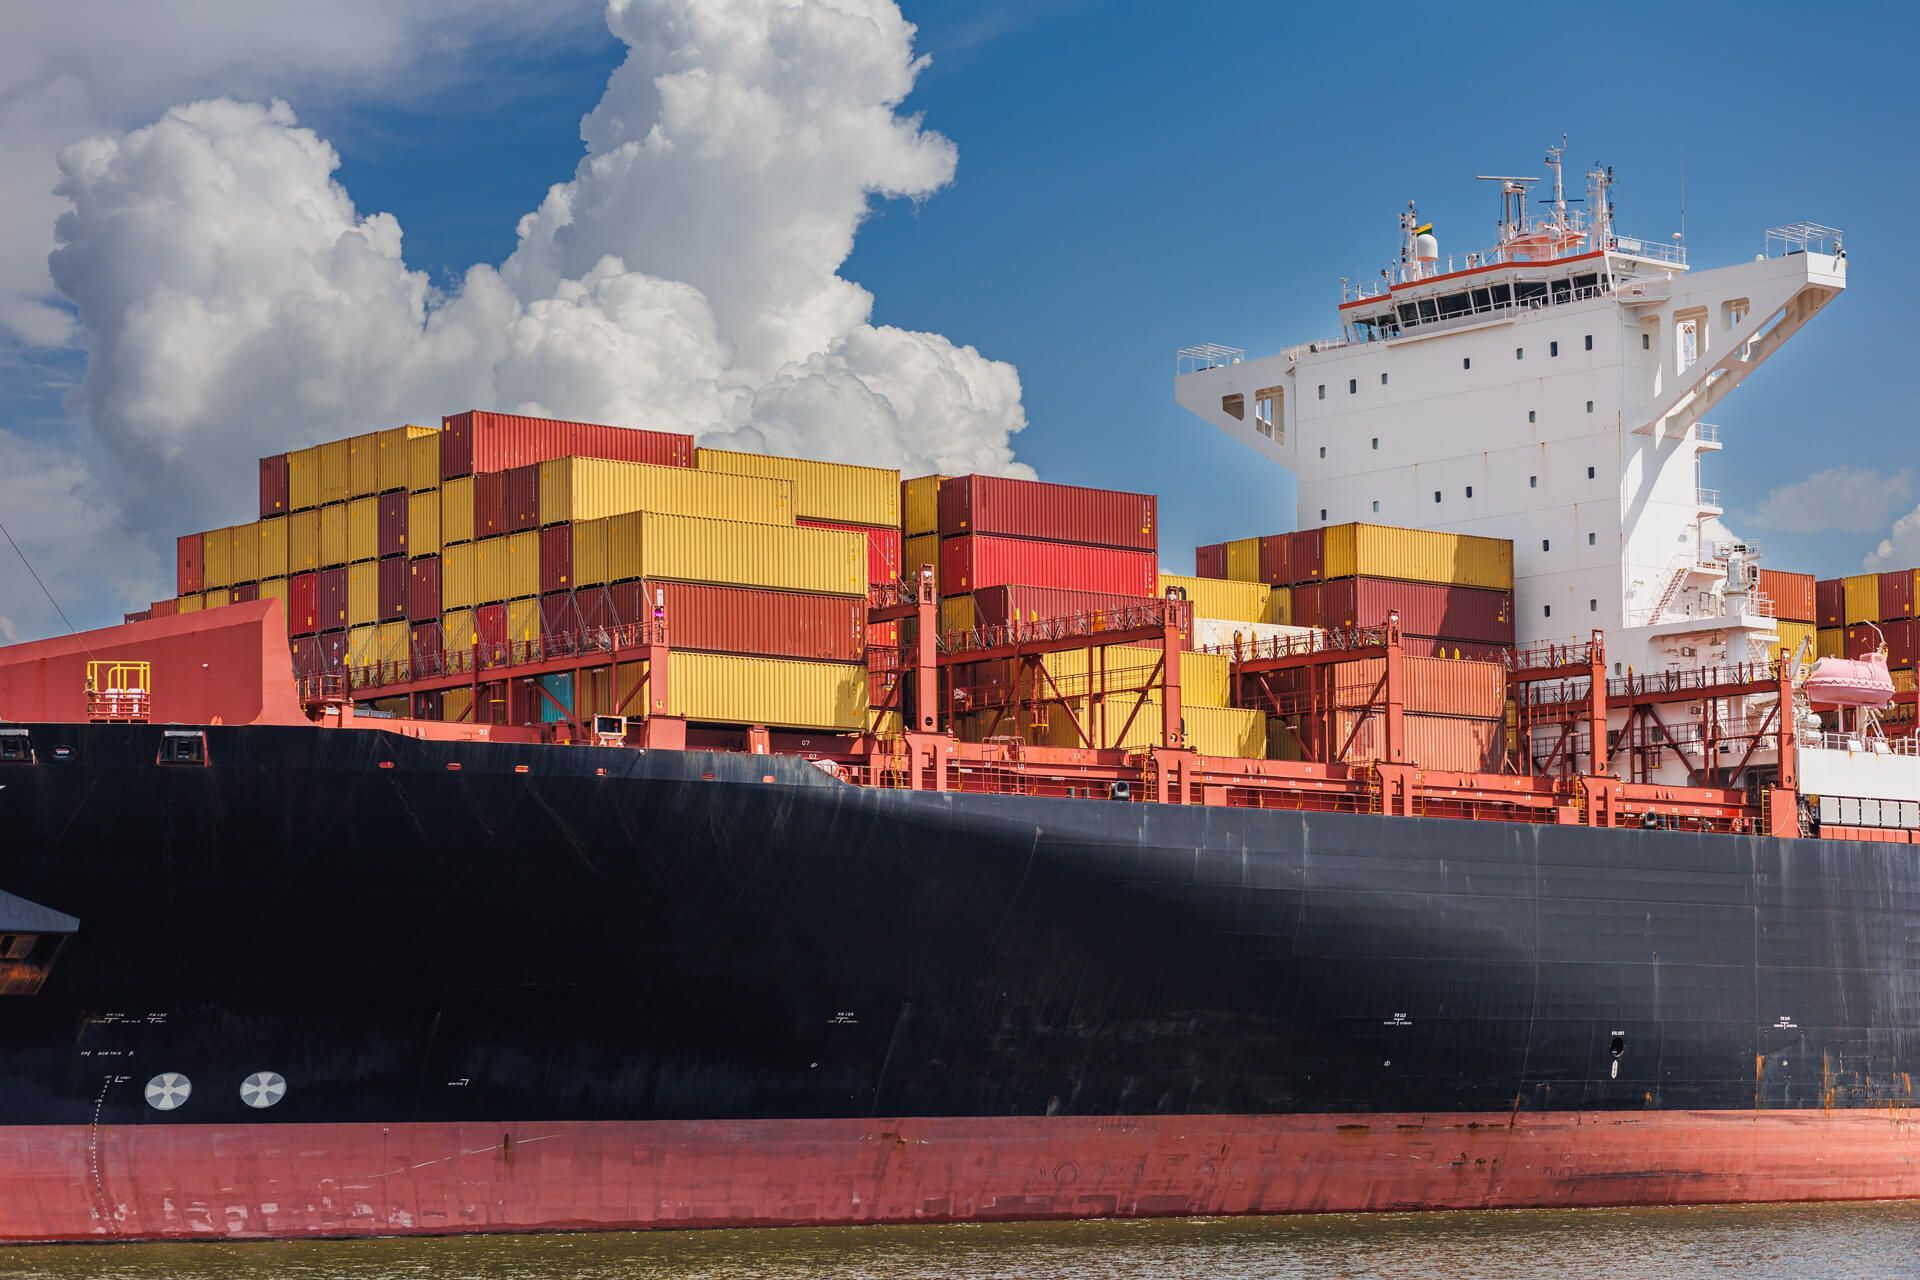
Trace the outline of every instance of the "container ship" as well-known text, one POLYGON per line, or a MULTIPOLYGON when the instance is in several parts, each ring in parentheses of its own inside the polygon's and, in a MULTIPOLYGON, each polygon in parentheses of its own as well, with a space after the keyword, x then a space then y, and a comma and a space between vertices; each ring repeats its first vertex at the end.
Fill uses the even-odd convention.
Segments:
POLYGON ((1915 572, 1826 581, 1776 568, 1725 532, 1699 463, 1724 446, 1707 413, 1846 286, 1840 234, 1811 223, 1773 229, 1754 260, 1695 272, 1680 245, 1617 234, 1606 169, 1570 210, 1555 148, 1545 213, 1528 213, 1532 179, 1501 178, 1498 243, 1457 263, 1409 206, 1397 262, 1340 302, 1341 335, 1262 357, 1211 344, 1178 353, 1176 401, 1298 477, 1298 527, 1198 548, 1192 574, 1170 573, 1154 496, 986 476, 942 476, 700 448, 688 435, 471 410, 260 459, 257 519, 179 538, 176 593, 112 627, 0 648, 0 1238, 82 1241, 1803 1200, 1920 1196, 1920 762, 1915 739, 1915 572))

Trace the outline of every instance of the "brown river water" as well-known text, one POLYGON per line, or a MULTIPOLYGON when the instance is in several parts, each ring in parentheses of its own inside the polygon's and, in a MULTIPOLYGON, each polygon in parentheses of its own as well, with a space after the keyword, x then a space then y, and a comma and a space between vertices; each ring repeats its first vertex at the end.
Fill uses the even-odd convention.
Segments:
POLYGON ((512 1280, 887 1280, 1006 1278, 1053 1280, 1228 1280, 1232 1278, 1350 1277, 1575 1280, 1685 1280, 1708 1277, 1875 1280, 1920 1277, 1920 1202, 1827 1205, 1423 1214, 487 1237, 225 1244, 67 1246, 0 1249, 0 1279, 177 1280, 436 1280, 467 1277, 512 1280))

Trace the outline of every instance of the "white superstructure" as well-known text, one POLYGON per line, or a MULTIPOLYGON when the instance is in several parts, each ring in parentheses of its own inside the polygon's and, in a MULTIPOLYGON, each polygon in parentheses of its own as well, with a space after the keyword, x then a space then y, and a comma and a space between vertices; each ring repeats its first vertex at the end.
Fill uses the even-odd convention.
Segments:
POLYGON ((1775 635, 1768 603, 1749 587, 1739 565, 1754 558, 1720 527, 1721 498, 1701 482, 1701 459, 1722 447, 1718 430, 1705 420, 1715 404, 1846 286, 1846 263, 1838 232, 1810 223, 1774 229, 1753 261, 1692 272, 1682 243, 1637 241, 1615 233, 1608 169, 1590 171, 1584 212, 1564 196, 1558 147, 1548 152, 1553 194, 1543 218, 1525 213, 1531 178, 1497 178, 1503 211, 1496 244, 1483 252, 1442 260, 1433 232, 1412 206, 1401 217, 1401 260, 1372 283, 1343 290, 1341 335, 1258 358, 1214 346, 1183 349, 1175 385, 1179 404, 1295 472, 1299 527, 1360 521, 1492 535, 1515 542, 1517 639, 1522 643, 1607 633, 1609 661, 1621 667, 1708 666, 1755 657, 1775 635))

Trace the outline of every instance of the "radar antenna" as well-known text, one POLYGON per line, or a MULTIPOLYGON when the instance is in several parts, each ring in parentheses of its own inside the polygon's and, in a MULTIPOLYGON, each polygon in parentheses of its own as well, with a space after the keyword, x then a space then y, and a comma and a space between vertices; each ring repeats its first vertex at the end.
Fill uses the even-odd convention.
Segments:
POLYGON ((1525 231, 1525 199, 1528 185, 1541 181, 1536 177, 1520 177, 1497 175, 1476 175, 1476 180, 1501 183, 1501 216, 1498 226, 1498 242, 1503 245, 1525 231))

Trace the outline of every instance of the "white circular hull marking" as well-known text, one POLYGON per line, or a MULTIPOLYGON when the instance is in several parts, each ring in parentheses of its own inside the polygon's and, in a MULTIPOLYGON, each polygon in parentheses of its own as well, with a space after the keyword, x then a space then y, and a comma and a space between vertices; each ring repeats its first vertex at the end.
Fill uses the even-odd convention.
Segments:
POLYGON ((159 1111, 168 1111, 178 1108, 187 1101, 192 1091, 191 1081, 183 1074, 172 1072, 164 1072, 153 1077, 147 1082, 144 1092, 148 1105, 159 1111))
POLYGON ((272 1107, 284 1097, 287 1086, 285 1079, 278 1072, 262 1071, 248 1076, 240 1085, 240 1097, 250 1108, 261 1109, 272 1107))

